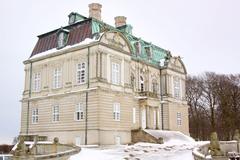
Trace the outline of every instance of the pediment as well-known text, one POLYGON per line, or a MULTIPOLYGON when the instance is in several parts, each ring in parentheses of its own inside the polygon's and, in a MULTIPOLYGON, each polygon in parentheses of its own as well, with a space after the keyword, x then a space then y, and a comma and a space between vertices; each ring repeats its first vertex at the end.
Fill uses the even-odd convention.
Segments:
POLYGON ((130 55, 130 46, 128 41, 124 36, 122 33, 115 31, 107 31, 109 32, 105 32, 101 37, 100 42, 107 44, 109 46, 122 51, 128 52, 130 55))
POLYGON ((170 68, 176 71, 186 74, 187 73, 186 70, 185 66, 182 61, 180 57, 171 57, 169 63, 168 64, 168 68, 170 68))

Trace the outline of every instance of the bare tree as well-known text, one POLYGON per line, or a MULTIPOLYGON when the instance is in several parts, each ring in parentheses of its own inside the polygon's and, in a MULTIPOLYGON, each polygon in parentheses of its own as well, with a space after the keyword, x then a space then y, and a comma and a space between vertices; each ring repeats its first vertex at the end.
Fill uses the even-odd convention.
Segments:
POLYGON ((225 140, 232 139, 233 134, 235 130, 240 128, 240 122, 239 124, 240 114, 240 75, 230 75, 216 74, 212 72, 207 72, 199 76, 188 76, 186 83, 186 98, 190 107, 189 110, 190 133, 194 138, 198 139, 205 140, 209 138, 210 132, 215 131, 219 132, 219 138, 225 140))

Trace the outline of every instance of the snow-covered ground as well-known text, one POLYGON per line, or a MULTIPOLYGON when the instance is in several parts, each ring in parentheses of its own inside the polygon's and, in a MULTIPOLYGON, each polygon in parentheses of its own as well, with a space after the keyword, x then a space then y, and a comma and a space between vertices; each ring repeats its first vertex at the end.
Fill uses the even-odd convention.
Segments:
POLYGON ((141 143, 137 143, 133 145, 111 146, 106 147, 90 148, 82 148, 82 151, 78 154, 71 157, 70 160, 124 160, 122 159, 129 160, 193 160, 192 153, 193 148, 204 143, 205 142, 196 142, 189 137, 184 135, 179 132, 162 131, 158 134, 162 134, 165 142, 164 144, 141 143))

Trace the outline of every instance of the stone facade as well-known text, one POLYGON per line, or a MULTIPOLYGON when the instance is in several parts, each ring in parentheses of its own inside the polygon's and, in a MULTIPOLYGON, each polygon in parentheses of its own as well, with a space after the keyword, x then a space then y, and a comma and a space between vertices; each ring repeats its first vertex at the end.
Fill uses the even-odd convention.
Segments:
POLYGON ((131 130, 143 128, 170 130, 177 130, 189 135, 188 124, 188 107, 185 98, 185 86, 186 70, 183 63, 179 57, 170 56, 167 65, 161 67, 137 60, 132 58, 132 51, 130 43, 121 32, 114 30, 112 31, 103 31, 98 39, 92 40, 91 42, 70 47, 63 48, 50 53, 34 56, 24 62, 25 66, 25 84, 22 101, 21 128, 20 134, 36 134, 46 136, 51 140, 55 137, 58 137, 62 143, 95 144, 125 144, 131 142, 131 130), (77 65, 81 63, 85 63, 85 82, 81 84, 77 83, 77 65), (61 68, 61 73, 59 83, 60 87, 54 89, 54 80, 53 75, 56 68, 61 68), (113 83, 113 64, 117 64, 119 68, 117 74, 120 81, 116 84, 113 83), (76 121, 76 104, 84 106, 82 110, 83 114, 83 118, 76 121), (119 105, 119 119, 115 120, 114 107, 115 102, 119 105), (58 121, 53 121, 54 112, 52 107, 58 105, 58 121), (38 89, 36 92, 36 84, 32 83, 38 83, 38 89), (41 76, 35 78, 36 73, 41 76), (179 86, 174 86, 176 82, 179 86), (178 81, 175 82, 176 77, 178 81))

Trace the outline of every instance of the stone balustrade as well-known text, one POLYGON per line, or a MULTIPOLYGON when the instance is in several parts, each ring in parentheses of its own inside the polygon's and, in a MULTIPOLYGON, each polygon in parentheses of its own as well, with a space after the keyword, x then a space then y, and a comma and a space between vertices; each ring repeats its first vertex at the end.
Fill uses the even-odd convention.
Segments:
POLYGON ((240 143, 236 141, 219 141, 220 146, 222 153, 223 151, 223 156, 211 156, 209 150, 210 143, 205 144, 199 147, 195 148, 194 149, 192 153, 193 154, 194 160, 229 160, 229 153, 239 153, 239 147, 240 143))

